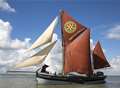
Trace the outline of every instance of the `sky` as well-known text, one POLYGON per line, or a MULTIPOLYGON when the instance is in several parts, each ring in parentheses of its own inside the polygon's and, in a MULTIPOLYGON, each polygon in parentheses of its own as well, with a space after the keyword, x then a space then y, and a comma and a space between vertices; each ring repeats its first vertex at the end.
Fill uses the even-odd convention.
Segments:
MULTIPOLYGON (((61 0, 0 0, 0 39, 1 47, 2 49, 7 46, 9 48, 17 49, 20 48, 26 48, 30 46, 37 38, 47 27, 56 16, 59 16, 60 10, 64 10, 70 14, 73 18, 87 27, 90 28, 91 32, 91 38, 93 42, 94 46, 98 40, 99 40, 104 50, 105 54, 109 61, 113 61, 112 60, 117 58, 118 60, 120 57, 120 10, 119 12, 120 6, 120 1, 118 0, 105 0, 107 1, 101 0, 65 0, 67 1, 61 0)), ((61 35, 60 32, 60 26, 59 24, 57 28, 56 27, 55 33, 58 35, 59 39, 61 35)))

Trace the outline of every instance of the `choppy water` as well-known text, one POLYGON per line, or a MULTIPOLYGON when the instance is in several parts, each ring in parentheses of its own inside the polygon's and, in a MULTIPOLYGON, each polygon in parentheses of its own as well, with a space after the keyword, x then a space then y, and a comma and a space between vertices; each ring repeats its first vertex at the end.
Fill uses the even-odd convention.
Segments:
POLYGON ((4 74, 0 75, 0 88, 120 88, 120 76, 109 76, 106 81, 108 81, 104 84, 78 84, 62 85, 38 85, 36 80, 35 76, 29 75, 14 75, 16 74, 12 75, 7 75, 9 74, 3 75, 4 74))

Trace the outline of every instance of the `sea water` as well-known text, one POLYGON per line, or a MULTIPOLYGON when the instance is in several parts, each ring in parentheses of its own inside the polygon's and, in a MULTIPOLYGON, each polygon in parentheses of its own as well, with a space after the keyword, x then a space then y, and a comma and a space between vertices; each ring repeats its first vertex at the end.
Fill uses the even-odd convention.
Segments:
POLYGON ((0 88, 120 88, 120 76, 108 76, 106 80, 106 83, 104 84, 73 84, 57 85, 39 85, 37 82, 35 75, 31 75, 17 74, 11 74, 13 75, 9 74, 0 74, 0 88))
POLYGON ((0 74, 0 88, 37 88, 36 85, 37 87, 36 83, 36 80, 35 75, 27 74, 0 74))

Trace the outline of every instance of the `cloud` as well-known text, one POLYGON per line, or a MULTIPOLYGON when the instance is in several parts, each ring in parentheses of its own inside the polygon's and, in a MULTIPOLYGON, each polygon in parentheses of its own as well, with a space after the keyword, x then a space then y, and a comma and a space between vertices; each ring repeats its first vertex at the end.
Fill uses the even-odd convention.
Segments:
POLYGON ((16 38, 16 39, 11 41, 10 47, 13 48, 19 49, 20 48, 26 48, 31 45, 28 44, 30 44, 30 40, 32 39, 28 38, 25 38, 24 41, 22 41, 16 38))
POLYGON ((110 28, 108 32, 107 33, 107 38, 109 39, 120 40, 120 25, 115 25, 114 27, 110 28))
POLYGON ((111 66, 111 68, 105 69, 102 70, 106 73, 104 74, 111 75, 120 75, 120 56, 117 56, 115 57, 110 60, 109 61, 109 62, 111 66))
POLYGON ((90 39, 90 45, 91 51, 93 51, 95 46, 93 42, 93 39, 90 39))
POLYGON ((30 40, 30 38, 25 38, 23 41, 16 38, 17 39, 12 39, 11 36, 12 27, 10 23, 11 22, 5 21, 4 22, 1 18, 0 21, 0 72, 4 72, 8 69, 10 69, 14 64, 15 66, 15 63, 25 58, 23 57, 25 56, 24 53, 25 49, 29 47, 31 45, 30 40))
POLYGON ((5 23, 4 21, 0 19, 0 47, 7 46, 10 39, 10 33, 12 29, 12 27, 9 22, 6 21, 5 23))
POLYGON ((8 0, 0 0, 0 10, 5 11, 11 12, 15 12, 15 9, 11 7, 7 1, 8 0))
POLYGON ((24 48, 24 49, 28 47, 29 47, 30 42, 30 38, 25 38, 24 41, 22 41, 16 38, 17 39, 11 39, 11 34, 12 28, 11 24, 7 21, 6 22, 0 19, 0 47, 3 48, 11 48, 20 49, 24 48))

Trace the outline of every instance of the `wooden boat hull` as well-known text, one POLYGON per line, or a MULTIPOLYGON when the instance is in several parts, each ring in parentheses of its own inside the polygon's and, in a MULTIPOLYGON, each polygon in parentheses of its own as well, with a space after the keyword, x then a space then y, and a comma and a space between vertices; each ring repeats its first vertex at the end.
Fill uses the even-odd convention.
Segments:
POLYGON ((94 76, 88 77, 80 76, 70 75, 68 76, 56 75, 44 74, 46 73, 42 74, 44 73, 40 73, 36 75, 37 77, 38 83, 41 84, 65 84, 78 83, 82 84, 87 83, 105 83, 105 80, 106 76, 102 75, 104 76, 94 76))

